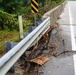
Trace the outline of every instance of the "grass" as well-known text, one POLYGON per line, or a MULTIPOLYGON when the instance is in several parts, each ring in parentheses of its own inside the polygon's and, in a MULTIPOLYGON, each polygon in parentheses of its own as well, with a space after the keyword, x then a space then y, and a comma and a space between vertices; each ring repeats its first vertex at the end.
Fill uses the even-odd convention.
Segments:
POLYGON ((11 42, 18 42, 19 40, 19 32, 17 31, 13 31, 1 30, 0 33, 0 54, 1 54, 5 53, 4 44, 6 41, 11 42))

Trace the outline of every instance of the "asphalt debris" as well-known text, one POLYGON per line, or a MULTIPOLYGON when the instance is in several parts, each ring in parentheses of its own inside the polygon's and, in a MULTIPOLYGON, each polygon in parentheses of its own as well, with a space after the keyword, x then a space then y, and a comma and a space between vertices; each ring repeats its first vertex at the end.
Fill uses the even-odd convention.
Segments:
POLYGON ((14 74, 23 75, 40 75, 44 72, 42 72, 38 69, 41 67, 43 67, 43 65, 48 61, 53 59, 48 58, 51 56, 57 57, 59 55, 57 51, 57 50, 59 46, 60 45, 54 42, 49 42, 51 35, 50 36, 51 31, 53 35, 55 35, 60 36, 58 35, 59 33, 59 27, 57 22, 56 24, 51 26, 50 29, 43 35, 42 33, 42 37, 38 42, 37 40, 36 45, 31 48, 29 48, 29 52, 27 54, 25 51, 25 55, 24 53, 19 60, 18 60, 14 66, 16 67, 14 67, 15 69, 15 73, 9 73, 11 74, 7 73, 7 75, 14 75, 12 74, 16 75, 14 74), (47 50, 48 53, 44 53, 44 50, 47 50), (54 28, 54 32, 53 30, 54 28))

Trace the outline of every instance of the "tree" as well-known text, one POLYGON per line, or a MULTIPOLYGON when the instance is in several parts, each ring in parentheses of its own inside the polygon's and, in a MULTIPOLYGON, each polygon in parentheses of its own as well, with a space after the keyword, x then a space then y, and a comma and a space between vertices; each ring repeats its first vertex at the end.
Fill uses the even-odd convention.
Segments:
POLYGON ((22 11, 20 11, 22 8, 23 3, 22 0, 2 0, 0 3, 0 7, 6 12, 11 13, 9 14, 14 14, 20 12, 22 11))

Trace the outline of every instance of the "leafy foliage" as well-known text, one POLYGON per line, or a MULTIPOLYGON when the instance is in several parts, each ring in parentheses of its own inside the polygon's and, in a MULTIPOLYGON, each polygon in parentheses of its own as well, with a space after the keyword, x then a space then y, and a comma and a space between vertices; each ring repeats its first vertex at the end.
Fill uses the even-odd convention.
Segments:
POLYGON ((6 12, 2 12, 4 11, 0 10, 0 29, 4 29, 2 30, 6 29, 13 30, 14 29, 18 30, 18 23, 16 22, 17 20, 18 19, 14 18, 14 15, 9 14, 6 12))
MULTIPOLYGON (((32 23, 30 24, 33 24, 33 14, 29 14, 31 13, 30 9, 31 11, 31 7, 30 3, 31 5, 31 0, 0 0, 0 29, 7 29, 11 30, 15 29, 18 30, 18 26, 17 17, 18 15, 23 14, 24 19, 27 20, 31 20, 32 23)), ((41 18, 41 14, 42 15, 46 12, 52 8, 56 6, 65 0, 38 0, 39 4, 39 8, 40 10, 38 14, 37 15, 37 20, 41 18), (43 13, 42 11, 43 9, 43 13)))
POLYGON ((8 12, 9 13, 14 14, 20 12, 21 12, 22 7, 23 3, 21 0, 2 0, 2 2, 0 2, 0 7, 4 9, 4 11, 8 12))
MULTIPOLYGON (((30 12, 31 8, 30 3, 31 5, 31 0, 0 0, 0 29, 7 29, 11 30, 15 29, 18 30, 17 16, 20 14, 23 14, 23 16, 25 20, 29 20, 30 19, 32 23, 33 21, 33 14, 29 14, 32 12, 30 12), (16 16, 17 17, 14 16, 15 14, 16 16)), ((40 14, 42 13, 43 14, 46 12, 60 3, 64 1, 65 0, 38 0, 39 4, 39 10, 40 8, 39 17, 38 15, 37 13, 38 18, 37 16, 37 19, 42 17, 41 16, 40 14), (42 10, 43 10, 43 12, 41 12, 42 10), (42 9, 41 8, 44 8, 42 9)))
MULTIPOLYGON (((21 15, 23 16, 23 20, 24 32, 28 32, 28 26, 34 25, 33 24, 33 15, 30 10, 31 10, 31 0, 0 0, 0 52, 3 51, 4 51, 4 42, 7 41, 19 41, 19 36, 18 32, 19 34, 18 30, 19 26, 18 28, 18 15, 22 14, 21 15)), ((38 0, 39 4, 38 2, 39 6, 39 13, 37 13, 37 20, 39 20, 45 12, 49 11, 49 10, 63 2, 65 0, 38 0)))

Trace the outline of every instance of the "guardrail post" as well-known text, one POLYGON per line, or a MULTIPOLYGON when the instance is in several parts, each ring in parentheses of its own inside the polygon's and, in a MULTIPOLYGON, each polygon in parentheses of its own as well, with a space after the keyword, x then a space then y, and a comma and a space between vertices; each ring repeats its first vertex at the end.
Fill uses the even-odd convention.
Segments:
MULTIPOLYGON (((9 42, 5 42, 5 49, 6 53, 11 50, 11 43, 9 42)), ((15 72, 14 67, 15 66, 12 66, 9 71, 10 72, 14 73, 15 72)))
POLYGON ((36 27, 36 12, 34 15, 34 24, 36 27))
POLYGON ((18 18, 19 23, 20 35, 19 36, 21 41, 24 37, 23 28, 22 21, 22 17, 21 14, 18 18))

